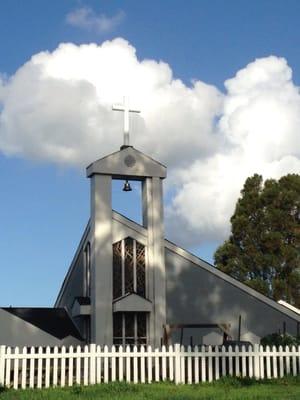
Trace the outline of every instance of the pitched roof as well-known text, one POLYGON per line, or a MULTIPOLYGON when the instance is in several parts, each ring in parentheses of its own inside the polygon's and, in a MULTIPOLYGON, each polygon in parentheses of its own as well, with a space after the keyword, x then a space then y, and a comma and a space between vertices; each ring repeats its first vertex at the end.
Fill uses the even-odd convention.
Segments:
POLYGON ((68 336, 72 336, 79 340, 83 340, 77 328, 74 324, 72 320, 67 312, 65 308, 22 308, 7 307, 2 309, 23 320, 46 332, 51 335, 59 339, 62 339, 68 336))
POLYGON ((159 162, 155 160, 131 146, 129 146, 102 158, 94 162, 87 167, 87 177, 91 177, 95 174, 106 175, 111 175, 117 179, 124 178, 140 180, 146 177, 158 177, 162 179, 166 178, 166 167, 159 162))

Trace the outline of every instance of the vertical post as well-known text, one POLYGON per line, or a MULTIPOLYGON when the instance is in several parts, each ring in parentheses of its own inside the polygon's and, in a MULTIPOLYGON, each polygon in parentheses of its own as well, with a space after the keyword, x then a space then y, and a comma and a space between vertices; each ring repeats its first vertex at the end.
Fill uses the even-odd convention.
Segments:
POLYGON ((260 348, 259 344, 254 344, 254 350, 253 348, 254 354, 254 375, 255 379, 260 379, 260 348))
POLYGON ((111 176, 94 174, 91 178, 91 306, 92 310, 91 319, 91 342, 100 345, 112 345, 112 330, 112 219, 111 196, 111 176))
POLYGON ((143 182, 142 190, 143 196, 143 225, 148 229, 148 243, 147 247, 148 253, 148 264, 149 298, 153 303, 153 312, 150 316, 150 335, 152 347, 159 347, 161 338, 163 333, 163 326, 166 325, 166 287, 165 266, 164 243, 164 232, 162 190, 162 179, 155 177, 147 178, 143 182))
POLYGON ((6 346, 2 345, 0 347, 0 387, 3 386, 4 386, 5 380, 5 360, 6 346))
POLYGON ((175 344, 174 348, 175 356, 175 384, 180 384, 181 382, 181 348, 180 344, 175 344))

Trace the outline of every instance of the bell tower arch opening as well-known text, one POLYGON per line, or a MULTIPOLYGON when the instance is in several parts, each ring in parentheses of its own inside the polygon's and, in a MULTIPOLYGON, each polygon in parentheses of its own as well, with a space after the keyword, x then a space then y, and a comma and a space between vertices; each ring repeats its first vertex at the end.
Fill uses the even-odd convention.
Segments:
POLYGON ((112 184, 112 209, 121 214, 131 220, 141 225, 143 224, 142 191, 142 182, 123 179, 113 179, 112 184))

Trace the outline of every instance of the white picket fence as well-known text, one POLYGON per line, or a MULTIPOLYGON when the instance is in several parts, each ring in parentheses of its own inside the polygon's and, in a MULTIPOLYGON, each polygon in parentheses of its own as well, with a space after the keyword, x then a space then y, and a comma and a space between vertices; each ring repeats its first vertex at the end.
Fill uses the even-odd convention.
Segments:
POLYGON ((300 375, 300 347, 270 348, 257 345, 248 348, 242 347, 228 348, 216 346, 186 347, 178 345, 153 349, 151 347, 129 348, 102 347, 92 344, 83 348, 79 347, 29 348, 24 347, 23 349, 0 346, 0 386, 13 387, 14 389, 37 388, 56 386, 89 385, 119 381, 123 381, 135 383, 148 383, 168 380, 178 384, 189 384, 216 380, 223 376, 229 375, 233 376, 252 377, 257 379, 282 377, 286 375, 300 375))

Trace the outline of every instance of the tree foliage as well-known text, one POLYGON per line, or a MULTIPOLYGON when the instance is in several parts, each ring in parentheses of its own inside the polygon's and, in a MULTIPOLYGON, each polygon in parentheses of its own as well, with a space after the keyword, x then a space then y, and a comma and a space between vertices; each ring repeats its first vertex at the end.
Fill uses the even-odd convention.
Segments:
POLYGON ((275 300, 282 299, 300 308, 300 175, 292 174, 283 177, 278 180, 270 179, 263 182, 262 176, 256 175, 247 179, 241 192, 241 196, 236 205, 235 212, 231 219, 231 236, 217 250, 215 254, 215 263, 218 268, 262 293, 275 300))
POLYGON ((288 334, 273 333, 262 338, 260 342, 261 345, 266 346, 277 346, 275 347, 282 346, 296 346, 300 345, 300 337, 293 336, 288 334))

